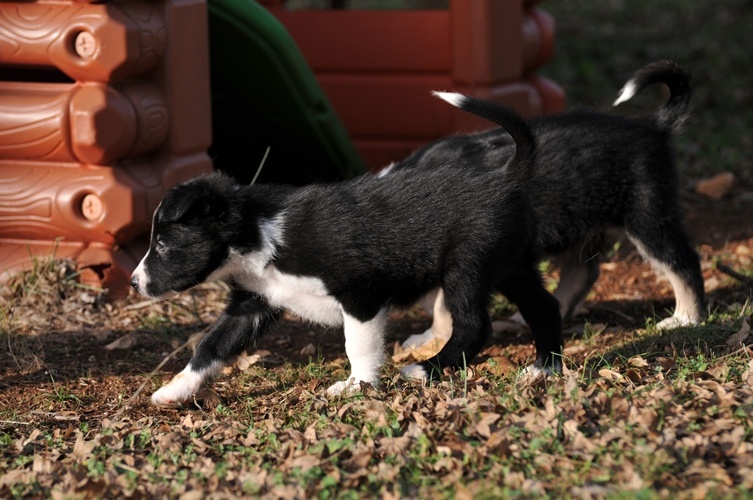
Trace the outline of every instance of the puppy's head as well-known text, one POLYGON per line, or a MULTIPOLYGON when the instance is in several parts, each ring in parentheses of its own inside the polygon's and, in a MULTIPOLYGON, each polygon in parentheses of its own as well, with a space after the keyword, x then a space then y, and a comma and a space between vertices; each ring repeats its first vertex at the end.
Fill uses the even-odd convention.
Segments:
POLYGON ((227 259, 231 244, 227 229, 232 217, 234 194, 239 188, 232 180, 216 174, 198 178, 172 188, 163 199, 154 214, 149 249, 133 273, 130 283, 138 292, 149 297, 159 297, 172 292, 179 292, 201 283, 227 259))

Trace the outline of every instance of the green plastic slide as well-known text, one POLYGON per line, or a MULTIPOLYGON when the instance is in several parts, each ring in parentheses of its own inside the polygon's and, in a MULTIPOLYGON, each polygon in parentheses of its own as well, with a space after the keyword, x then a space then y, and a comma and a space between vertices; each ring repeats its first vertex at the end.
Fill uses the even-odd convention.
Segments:
POLYGON ((208 0, 212 89, 213 134, 214 140, 210 153, 216 168, 231 174, 242 182, 251 182, 269 146, 269 153, 259 177, 259 182, 278 182, 300 185, 312 182, 349 178, 367 172, 364 163, 301 53, 281 23, 264 8, 253 0, 208 0))

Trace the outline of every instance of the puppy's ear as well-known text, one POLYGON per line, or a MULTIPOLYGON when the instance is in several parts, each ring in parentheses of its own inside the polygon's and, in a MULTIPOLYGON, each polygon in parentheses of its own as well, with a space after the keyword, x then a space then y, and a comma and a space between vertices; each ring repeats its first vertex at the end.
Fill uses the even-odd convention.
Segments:
POLYGON ((179 223, 187 225, 194 225, 205 223, 209 218, 221 217, 224 209, 223 200, 218 197, 212 196, 205 192, 195 189, 185 189, 172 192, 173 196, 166 197, 162 204, 161 221, 179 223))

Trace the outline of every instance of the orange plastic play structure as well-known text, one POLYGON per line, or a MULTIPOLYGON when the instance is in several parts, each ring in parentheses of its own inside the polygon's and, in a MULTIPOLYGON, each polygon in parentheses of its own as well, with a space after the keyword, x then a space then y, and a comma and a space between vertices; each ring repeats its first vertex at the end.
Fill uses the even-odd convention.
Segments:
POLYGON ((554 22, 552 17, 537 7, 534 0, 450 0, 448 10, 287 10, 285 0, 261 0, 263 4, 282 22, 297 43, 368 166, 374 171, 405 157, 418 146, 447 134, 489 128, 489 123, 452 108, 430 96, 431 90, 452 90, 493 100, 512 107, 529 117, 563 110, 565 94, 556 84, 533 73, 552 57, 554 49, 554 22))
POLYGON ((152 214, 168 187, 212 169, 211 145, 216 168, 243 168, 243 177, 252 172, 259 158, 247 158, 246 143, 262 148, 275 141, 268 179, 297 183, 356 175, 367 167, 374 171, 409 154, 416 147, 450 133, 488 128, 490 123, 453 109, 429 95, 431 90, 453 90, 502 102, 530 116, 562 110, 565 96, 556 84, 533 73, 553 55, 554 20, 529 0, 451 0, 444 10, 288 10, 283 0, 252 0, 111 0, 103 2, 62 0, 0 1, 0 278, 29 265, 36 256, 55 256, 77 260, 83 282, 108 289, 112 298, 128 293, 128 276, 145 251, 152 214), (264 140, 245 140, 248 131, 261 131, 264 140), (278 65, 284 76, 276 81, 271 74, 278 65), (286 92, 299 91, 295 99, 286 99, 286 92), (322 173, 305 171, 307 162, 322 173), (314 152, 311 145, 319 141, 323 146, 314 152), (248 68, 265 67, 263 75, 248 68), (330 155, 332 168, 322 166, 330 155), (223 119, 212 124, 212 114, 223 119))
POLYGON ((107 288, 116 296, 127 292, 129 274, 145 250, 133 240, 149 231, 151 215, 169 186, 212 169, 206 151, 211 142, 206 5, 190 0, 151 0, 101 4, 76 2, 0 2, 0 223, 0 272, 28 265, 32 255, 54 255, 77 260, 83 270, 82 281, 107 288))

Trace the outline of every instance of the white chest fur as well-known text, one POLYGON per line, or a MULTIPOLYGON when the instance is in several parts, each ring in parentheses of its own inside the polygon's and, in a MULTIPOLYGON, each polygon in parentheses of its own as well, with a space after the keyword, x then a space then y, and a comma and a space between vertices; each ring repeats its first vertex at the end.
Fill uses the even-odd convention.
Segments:
POLYGON ((231 249, 228 260, 208 277, 206 281, 211 281, 231 279, 244 288, 264 296, 271 306, 286 309, 306 320, 330 326, 338 326, 343 324, 343 310, 341 304, 329 293, 321 280, 315 277, 290 275, 280 271, 270 262, 276 251, 276 247, 283 242, 284 213, 272 219, 261 221, 259 225, 262 241, 259 250, 243 254, 231 249))
POLYGON ((329 294, 322 281, 318 278, 292 275, 281 272, 273 265, 264 265, 259 262, 258 254, 243 255, 233 252, 228 262, 209 277, 207 281, 221 280, 230 278, 243 288, 257 293, 265 297, 271 306, 286 309, 306 320, 329 326, 340 326, 343 322, 343 311, 340 303, 329 294))
POLYGON ((330 326, 340 326, 343 321, 343 311, 340 303, 330 295, 321 280, 317 278, 297 276, 282 273, 272 265, 268 265, 259 276, 250 276, 246 279, 238 281, 240 285, 265 297, 272 306, 284 308, 306 320, 330 326))

